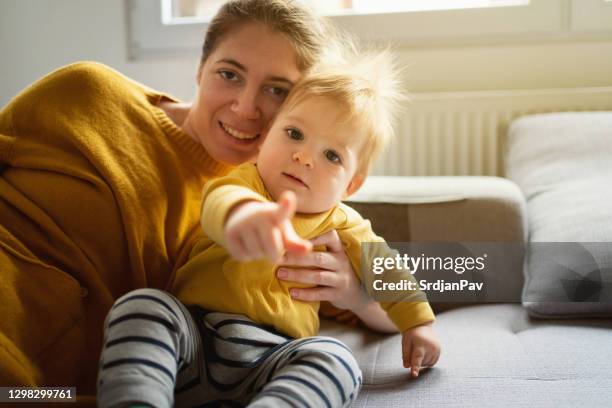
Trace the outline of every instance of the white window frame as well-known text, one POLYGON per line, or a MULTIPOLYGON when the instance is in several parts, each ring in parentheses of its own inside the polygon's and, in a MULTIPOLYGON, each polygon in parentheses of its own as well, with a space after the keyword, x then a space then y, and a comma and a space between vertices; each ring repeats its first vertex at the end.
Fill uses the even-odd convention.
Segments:
MULTIPOLYGON (((407 12, 364 15, 339 15, 330 17, 339 25, 363 38, 374 41, 390 42, 402 46, 417 47, 512 43, 539 41, 565 41, 577 39, 612 39, 612 2, 605 0, 532 0, 528 5, 484 8, 407 12)), ((130 59, 149 57, 195 54, 200 51, 207 23, 195 20, 172 24, 162 24, 162 0, 125 0, 128 25, 128 46, 130 59)))

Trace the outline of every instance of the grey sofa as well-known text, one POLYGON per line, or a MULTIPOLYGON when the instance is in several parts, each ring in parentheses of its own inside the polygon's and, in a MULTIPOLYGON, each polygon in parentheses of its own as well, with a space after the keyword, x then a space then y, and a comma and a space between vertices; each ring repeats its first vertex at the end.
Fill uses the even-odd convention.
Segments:
MULTIPOLYGON (((339 338, 355 351, 364 375, 364 383, 356 407, 612 407, 612 319, 537 320, 529 317, 520 302, 512 303, 485 303, 433 305, 437 312, 435 327, 440 336, 443 349, 439 363, 434 368, 425 370, 417 380, 410 380, 401 362, 400 335, 380 335, 364 329, 355 329, 330 321, 322 321, 322 334, 339 338)), ((372 222, 374 230, 389 241, 451 241, 523 242, 527 237, 526 207, 523 195, 515 184, 506 179, 491 177, 444 177, 414 178, 370 177, 360 192, 348 203, 372 222)), ((523 281, 522 267, 505 272, 500 278, 519 300, 523 281)))

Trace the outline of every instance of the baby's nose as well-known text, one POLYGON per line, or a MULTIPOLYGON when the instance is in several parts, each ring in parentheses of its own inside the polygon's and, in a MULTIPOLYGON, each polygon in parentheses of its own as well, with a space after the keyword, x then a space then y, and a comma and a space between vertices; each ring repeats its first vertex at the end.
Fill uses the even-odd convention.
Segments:
POLYGON ((314 167, 313 166, 313 163, 311 155, 309 155, 306 153, 302 151, 298 151, 293 154, 293 160, 298 163, 302 164, 310 168, 314 167))

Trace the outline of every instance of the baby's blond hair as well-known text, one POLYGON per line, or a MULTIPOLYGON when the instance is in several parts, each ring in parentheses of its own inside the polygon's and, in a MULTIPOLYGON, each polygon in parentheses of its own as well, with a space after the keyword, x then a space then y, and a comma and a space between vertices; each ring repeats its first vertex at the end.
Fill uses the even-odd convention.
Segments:
POLYGON ((360 52, 354 42, 345 40, 343 48, 330 50, 324 58, 303 76, 292 89, 281 109, 290 109, 305 99, 312 97, 324 97, 338 103, 346 122, 355 123, 365 131, 366 137, 360 152, 358 173, 366 175, 382 151, 394 137, 394 123, 402 103, 406 98, 401 90, 400 72, 394 61, 392 52, 387 48, 381 51, 369 50, 360 52))

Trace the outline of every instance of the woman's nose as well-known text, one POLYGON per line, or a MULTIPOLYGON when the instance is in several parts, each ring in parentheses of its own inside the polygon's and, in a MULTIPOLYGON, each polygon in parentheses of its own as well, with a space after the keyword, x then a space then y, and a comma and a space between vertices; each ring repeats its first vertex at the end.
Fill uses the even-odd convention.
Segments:
POLYGON ((296 163, 302 164, 309 168, 313 168, 313 163, 312 156, 308 154, 304 151, 298 151, 293 153, 293 161, 298 162, 296 163))
POLYGON ((233 102, 231 107, 233 112, 237 114, 240 118, 248 120, 252 120, 257 119, 261 116, 261 112, 258 103, 258 90, 246 88, 241 90, 241 91, 233 102))

